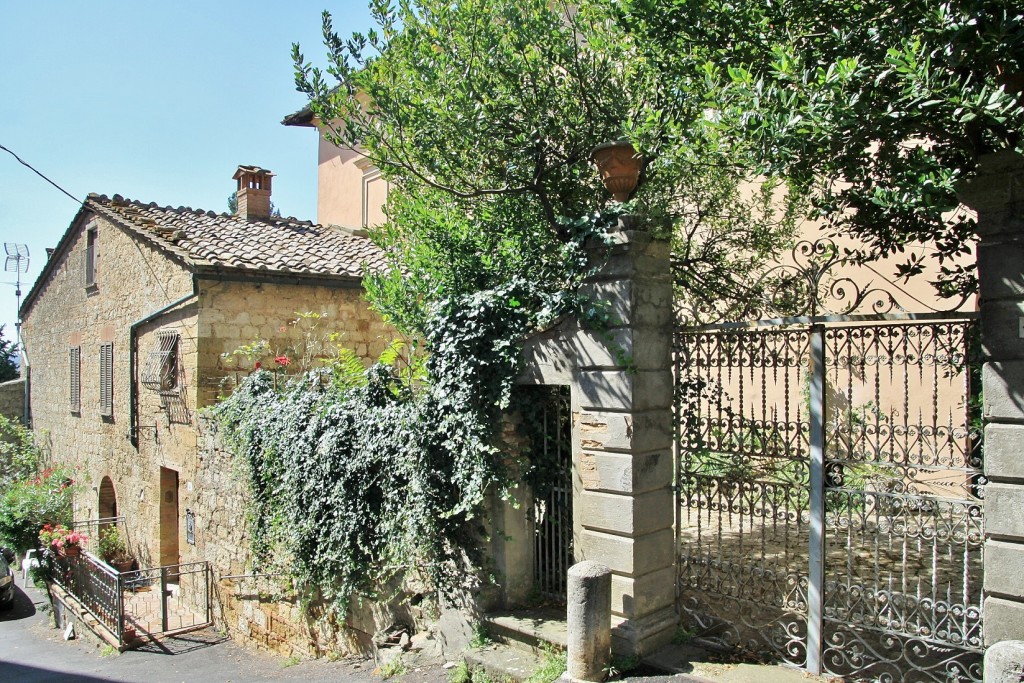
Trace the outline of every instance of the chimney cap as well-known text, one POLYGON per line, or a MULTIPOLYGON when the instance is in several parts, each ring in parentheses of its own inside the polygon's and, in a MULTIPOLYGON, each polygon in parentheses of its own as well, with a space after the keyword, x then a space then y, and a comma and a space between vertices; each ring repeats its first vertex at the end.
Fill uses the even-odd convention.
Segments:
POLYGON ((272 176, 276 175, 269 170, 253 165, 239 165, 232 179, 237 180, 243 175, 258 175, 272 176))

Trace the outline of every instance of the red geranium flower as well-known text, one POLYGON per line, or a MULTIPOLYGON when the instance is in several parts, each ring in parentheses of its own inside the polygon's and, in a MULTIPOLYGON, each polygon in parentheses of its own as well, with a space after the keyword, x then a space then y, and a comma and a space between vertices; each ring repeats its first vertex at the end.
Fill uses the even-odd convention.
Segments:
POLYGON ((275 358, 276 363, 281 366, 287 366, 292 362, 286 355, 282 355, 275 358))

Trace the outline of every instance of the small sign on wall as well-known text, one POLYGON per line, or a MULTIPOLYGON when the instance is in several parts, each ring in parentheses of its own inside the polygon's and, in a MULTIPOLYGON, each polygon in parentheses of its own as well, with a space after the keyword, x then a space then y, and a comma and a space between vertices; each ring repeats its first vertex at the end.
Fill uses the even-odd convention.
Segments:
POLYGON ((186 540, 189 545, 195 545, 195 515, 193 511, 189 509, 186 509, 185 523, 186 531, 186 540))

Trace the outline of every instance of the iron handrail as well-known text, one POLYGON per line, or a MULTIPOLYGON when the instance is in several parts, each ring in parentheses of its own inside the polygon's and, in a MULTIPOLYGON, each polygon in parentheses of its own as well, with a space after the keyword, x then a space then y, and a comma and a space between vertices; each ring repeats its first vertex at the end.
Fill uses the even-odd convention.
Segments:
POLYGON ((74 597, 87 612, 122 644, 126 644, 126 633, 131 617, 126 606, 125 593, 136 589, 139 584, 159 580, 161 597, 161 612, 160 631, 170 631, 168 601, 170 578, 202 574, 202 623, 188 624, 189 628, 212 624, 210 598, 211 569, 208 561, 197 561, 131 571, 126 573, 119 572, 92 554, 83 550, 79 556, 54 556, 53 581, 70 595, 74 597))
POLYGON ((123 635, 122 580, 121 575, 91 554, 83 551, 79 556, 63 557, 57 556, 54 560, 56 570, 53 575, 54 582, 75 598, 84 609, 88 612, 121 643, 123 635))

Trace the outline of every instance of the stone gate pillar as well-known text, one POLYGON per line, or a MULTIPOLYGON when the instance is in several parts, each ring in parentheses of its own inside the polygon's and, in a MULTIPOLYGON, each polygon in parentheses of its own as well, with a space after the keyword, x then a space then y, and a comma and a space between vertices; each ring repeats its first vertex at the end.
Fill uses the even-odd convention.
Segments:
POLYGON ((635 228, 628 216, 621 221, 603 268, 584 287, 593 298, 607 306, 613 322, 607 330, 590 330, 571 319, 527 342, 525 381, 570 385, 573 416, 573 504, 575 561, 590 560, 607 565, 612 571, 612 650, 623 655, 649 653, 671 640, 678 619, 675 610, 675 572, 672 419, 673 382, 671 369, 672 297, 668 242, 635 228))
POLYGON ((1005 640, 1024 640, 1024 157, 1008 151, 981 158, 978 176, 963 184, 959 199, 978 212, 978 271, 980 290, 980 309, 984 363, 982 377, 984 432, 984 470, 988 482, 985 488, 984 603, 984 639, 986 646, 1005 640))

